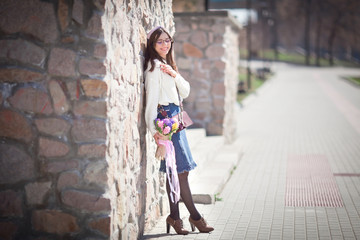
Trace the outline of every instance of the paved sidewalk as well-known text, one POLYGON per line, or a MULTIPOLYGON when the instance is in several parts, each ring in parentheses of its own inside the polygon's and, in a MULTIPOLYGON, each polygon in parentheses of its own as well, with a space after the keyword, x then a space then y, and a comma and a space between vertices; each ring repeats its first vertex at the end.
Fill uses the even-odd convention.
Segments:
MULTIPOLYGON (((166 216, 160 218, 158 223, 151 231, 144 234, 144 239, 353 239, 360 239, 360 89, 343 80, 339 76, 355 74, 360 76, 360 70, 337 68, 309 68, 284 65, 278 68, 276 75, 261 88, 256 95, 248 97, 238 114, 238 140, 233 144, 243 151, 243 155, 236 169, 220 195, 221 200, 209 205, 196 205, 204 217, 216 229, 212 234, 192 233, 186 236, 178 236, 171 228, 171 235, 166 234, 165 221, 166 216)), ((191 229, 187 219, 189 215, 185 207, 181 203, 181 214, 186 229, 191 229)))

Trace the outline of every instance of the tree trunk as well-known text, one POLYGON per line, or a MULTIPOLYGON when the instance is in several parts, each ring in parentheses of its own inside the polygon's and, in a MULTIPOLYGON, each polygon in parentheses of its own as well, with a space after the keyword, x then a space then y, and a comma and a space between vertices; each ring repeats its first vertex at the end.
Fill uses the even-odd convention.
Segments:
POLYGON ((311 8, 311 0, 306 0, 305 11, 306 16, 305 17, 305 37, 304 41, 305 53, 305 64, 308 65, 309 65, 310 55, 310 26, 311 8))
POLYGON ((320 66, 320 46, 320 42, 322 26, 322 19, 320 11, 321 7, 319 2, 323 0, 317 0, 317 14, 316 37, 315 47, 316 55, 316 66, 320 66))
POLYGON ((277 15, 276 0, 271 0, 271 10, 273 23, 272 28, 272 46, 274 53, 276 61, 277 60, 279 60, 278 53, 278 48, 277 50, 278 42, 277 24, 277 15))

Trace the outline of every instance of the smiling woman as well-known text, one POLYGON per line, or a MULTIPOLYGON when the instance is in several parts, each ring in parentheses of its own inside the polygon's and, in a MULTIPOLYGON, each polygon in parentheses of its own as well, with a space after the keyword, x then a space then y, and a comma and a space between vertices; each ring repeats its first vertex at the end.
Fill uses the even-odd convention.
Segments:
MULTIPOLYGON (((176 64, 173 58, 173 40, 169 33, 162 27, 156 27, 147 34, 147 47, 145 53, 145 75, 146 101, 145 118, 147 126, 155 140, 159 150, 166 137, 157 131, 154 121, 171 120, 181 112, 180 106, 182 99, 188 97, 190 90, 190 84, 178 73, 176 64)), ((190 214, 189 221, 194 232, 195 226, 201 232, 209 233, 215 229, 208 225, 204 219, 197 210, 194 204, 188 181, 189 172, 197 166, 193 159, 187 139, 185 130, 174 133, 171 137, 171 145, 175 151, 166 152, 165 160, 162 160, 160 164, 160 172, 166 172, 167 176, 166 186, 170 207, 170 215, 166 218, 167 234, 170 230, 171 225, 178 234, 185 235, 189 233, 183 226, 179 210, 179 199, 180 195, 190 214)))

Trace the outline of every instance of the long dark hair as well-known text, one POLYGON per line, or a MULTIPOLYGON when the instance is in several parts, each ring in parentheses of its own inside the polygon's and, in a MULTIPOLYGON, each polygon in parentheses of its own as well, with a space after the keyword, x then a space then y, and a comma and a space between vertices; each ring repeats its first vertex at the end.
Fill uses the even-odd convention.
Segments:
POLYGON ((157 41, 162 33, 166 33, 170 39, 172 39, 170 35, 164 28, 160 27, 152 33, 150 37, 147 41, 147 46, 145 52, 145 57, 144 70, 148 69, 149 63, 150 61, 151 65, 150 71, 152 72, 155 68, 155 64, 154 60, 157 59, 165 64, 171 65, 170 66, 176 71, 177 71, 177 67, 173 57, 173 41, 171 41, 171 46, 167 55, 166 56, 166 63, 164 61, 162 57, 157 53, 155 49, 155 45, 157 41))

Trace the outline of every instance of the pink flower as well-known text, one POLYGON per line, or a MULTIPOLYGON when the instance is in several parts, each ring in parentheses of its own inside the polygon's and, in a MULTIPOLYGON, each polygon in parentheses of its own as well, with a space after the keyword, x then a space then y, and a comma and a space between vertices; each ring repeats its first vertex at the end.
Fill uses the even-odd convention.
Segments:
POLYGON ((158 128, 159 126, 162 130, 163 128, 164 122, 160 120, 157 122, 158 128))
POLYGON ((163 131, 163 132, 165 135, 169 133, 171 130, 172 129, 168 126, 166 126, 164 130, 163 131))

